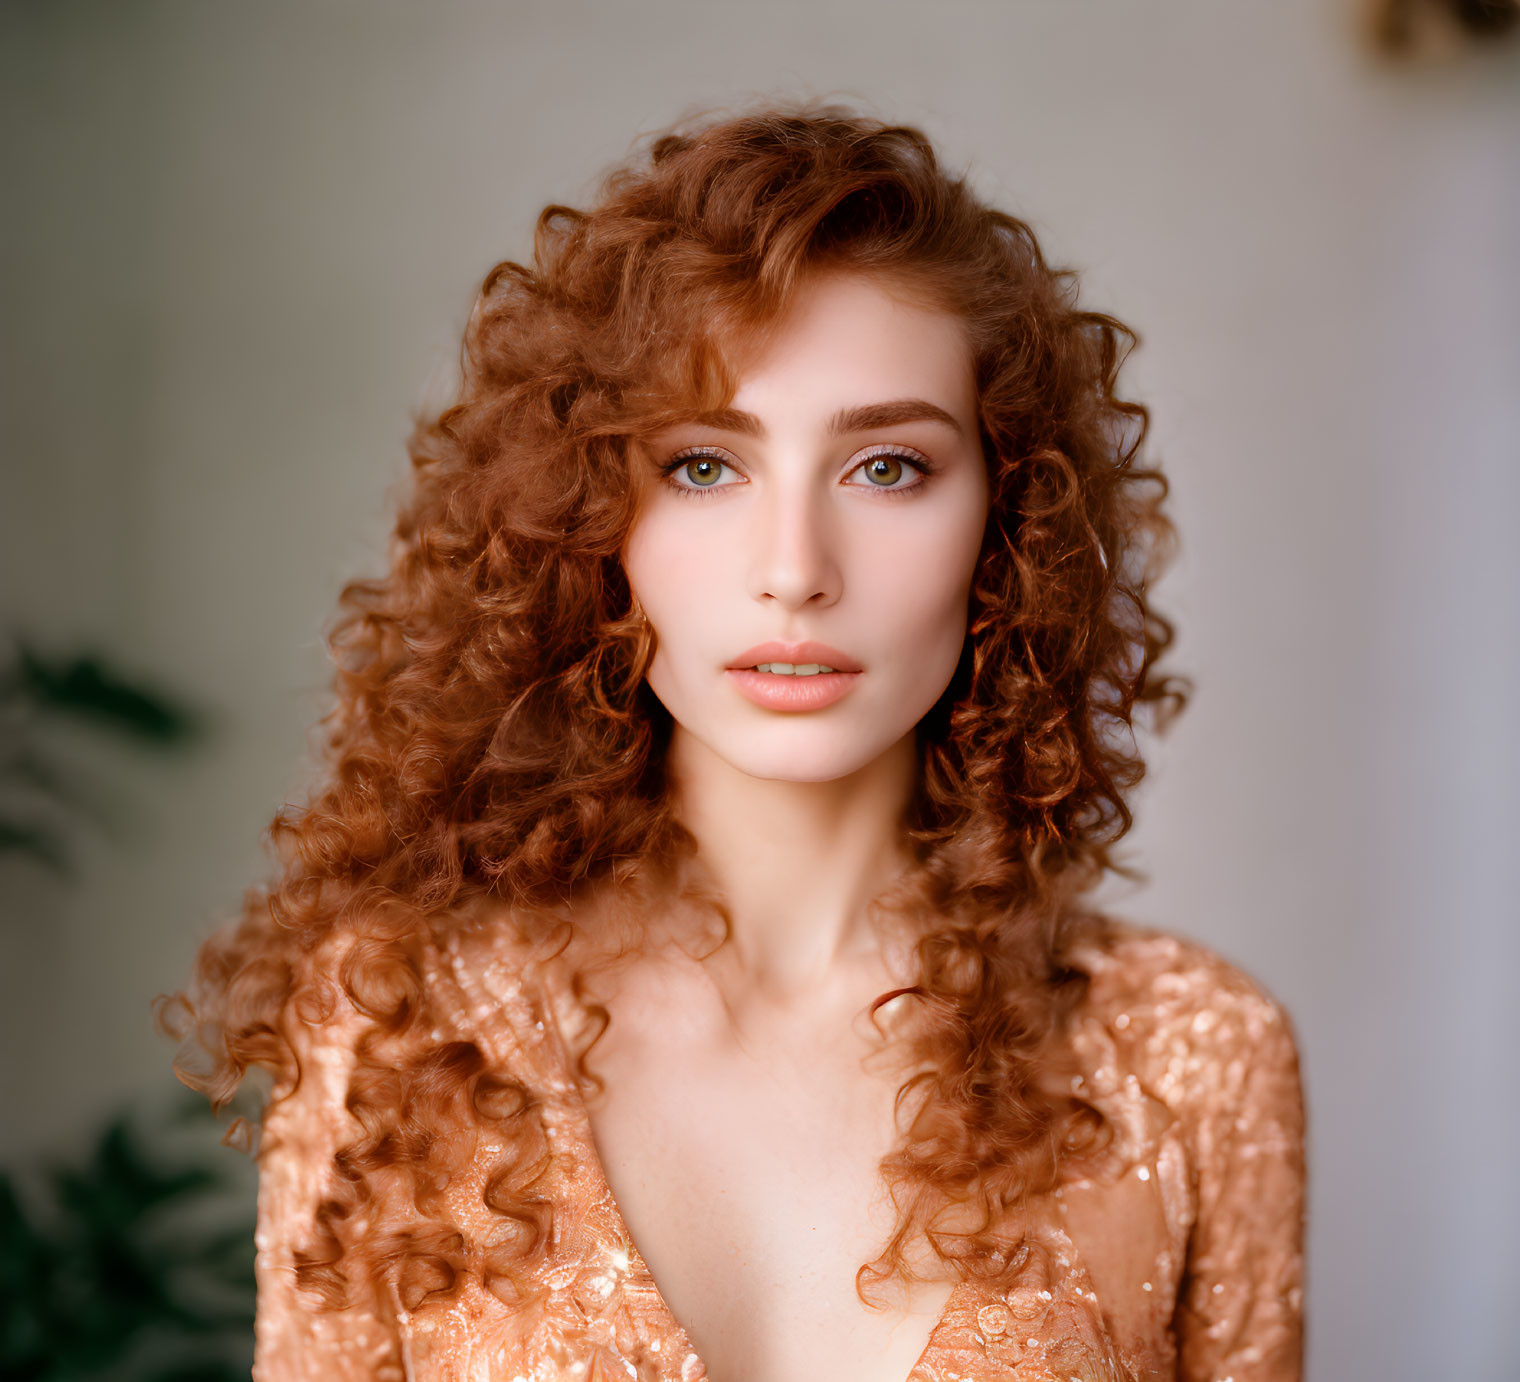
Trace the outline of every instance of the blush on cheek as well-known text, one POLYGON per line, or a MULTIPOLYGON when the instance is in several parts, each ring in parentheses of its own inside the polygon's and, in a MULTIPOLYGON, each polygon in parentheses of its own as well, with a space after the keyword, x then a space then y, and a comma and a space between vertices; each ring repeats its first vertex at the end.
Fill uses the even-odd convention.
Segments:
POLYGON ((923 682, 919 699, 922 703, 921 714, 927 712, 945 691, 954 676, 965 643, 966 622, 963 610, 946 611, 946 617, 924 642, 921 662, 923 682))
MULTIPOLYGON (((916 699, 923 700, 926 713, 950 683, 960 659, 968 628, 968 610, 972 569, 961 550, 951 555, 945 552, 933 583, 927 580, 916 586, 911 582, 901 582, 899 586, 914 599, 908 608, 899 608, 897 644, 916 671, 916 699), (955 571, 957 566, 965 567, 963 572, 955 571)), ((931 564, 917 570, 936 570, 931 564)))

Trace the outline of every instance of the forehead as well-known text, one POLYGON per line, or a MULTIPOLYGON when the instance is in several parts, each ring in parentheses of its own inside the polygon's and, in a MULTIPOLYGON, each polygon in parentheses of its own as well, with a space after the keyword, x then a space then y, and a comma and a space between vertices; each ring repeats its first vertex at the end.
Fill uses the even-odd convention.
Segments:
POLYGON ((750 412, 781 405, 798 406, 809 400, 826 401, 829 407, 908 395, 928 398, 953 411, 975 410, 972 352, 967 328, 961 317, 882 277, 838 270, 805 279, 782 314, 763 334, 735 341, 731 357, 737 384, 733 405, 750 412))

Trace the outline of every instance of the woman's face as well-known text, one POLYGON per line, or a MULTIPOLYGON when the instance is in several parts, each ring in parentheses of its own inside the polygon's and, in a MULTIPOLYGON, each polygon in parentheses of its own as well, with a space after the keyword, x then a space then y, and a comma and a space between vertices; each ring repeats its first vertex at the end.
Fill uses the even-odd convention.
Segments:
POLYGON ((652 440, 641 481, 640 511, 623 553, 630 584, 658 638, 647 682, 677 724, 729 765, 757 778, 826 782, 862 768, 913 731, 953 676, 965 638, 970 582, 988 514, 988 481, 980 444, 971 351, 959 318, 909 303, 872 278, 834 272, 809 281, 762 351, 749 360, 728 412, 675 425, 652 440), (751 669, 770 663, 793 664, 794 672, 751 669), (816 663, 835 670, 809 675, 816 663))

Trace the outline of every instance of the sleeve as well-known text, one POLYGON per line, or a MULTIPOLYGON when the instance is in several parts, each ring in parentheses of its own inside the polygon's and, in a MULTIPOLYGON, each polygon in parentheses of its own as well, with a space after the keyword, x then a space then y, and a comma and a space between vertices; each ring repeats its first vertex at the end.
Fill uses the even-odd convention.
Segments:
POLYGON ((1296 1045, 1290 1020, 1278 1003, 1253 991, 1238 1022, 1225 1024, 1239 1045, 1226 1054, 1217 1107, 1200 1116, 1196 1138, 1198 1210, 1190 1240, 1176 1314, 1180 1382, 1298 1382, 1302 1375, 1305 1178, 1305 1114, 1296 1045))
POLYGON ((348 1072, 354 1056, 341 1031, 323 1026, 320 1041, 310 1040, 297 1049, 303 1073, 293 1093, 282 1085, 266 1107, 258 1154, 259 1173, 255 1264, 256 1286, 255 1347, 252 1382, 402 1382, 404 1373, 394 1317, 377 1290, 371 1289, 346 1310, 326 1310, 320 1299, 297 1288, 295 1255, 314 1233, 316 1209, 325 1190, 334 1151, 360 1131, 345 1106, 348 1072))

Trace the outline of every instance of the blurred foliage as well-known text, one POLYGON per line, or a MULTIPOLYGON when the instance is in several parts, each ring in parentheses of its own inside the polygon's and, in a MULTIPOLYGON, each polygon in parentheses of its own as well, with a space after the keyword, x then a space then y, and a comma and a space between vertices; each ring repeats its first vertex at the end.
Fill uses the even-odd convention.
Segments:
POLYGON ((0 850, 0 855, 24 855, 63 875, 70 871, 69 824, 82 815, 109 826, 102 808, 89 791, 79 788, 48 754, 41 731, 46 723, 78 729, 93 727, 148 746, 169 747, 196 741, 204 731, 203 718, 158 690, 134 681, 90 653, 50 658, 18 638, 0 662, 0 850))
MULTIPOLYGON (((231 1201, 241 1216, 232 1220, 216 1207, 231 1183, 221 1173, 147 1147, 125 1114, 106 1125, 82 1165, 45 1167, 43 1204, 28 1211, 16 1180, 0 1175, 0 1376, 8 1382, 230 1382, 248 1377, 254 1314, 254 1222, 240 1196, 231 1201)), ((205 1101, 196 1096, 180 1117, 205 1119, 205 1101)))
MULTIPOLYGON (((74 1164, 53 1160, 30 1173, 0 1173, 0 1378, 7 1382, 229 1382, 249 1377, 254 1313, 254 1211, 248 1195, 231 1180, 231 1157, 190 1154, 165 1138, 175 1122, 212 1130, 204 1098, 179 1090, 182 1111, 155 1121, 149 1138, 123 1112, 110 1120, 74 1164)), ((77 829, 87 821, 108 830, 114 822, 103 782, 70 747, 95 733, 160 751, 195 742, 204 734, 204 718, 161 691, 125 675, 96 655, 49 656, 20 638, 0 652, 0 857, 31 859, 64 876, 71 873, 77 829)))

